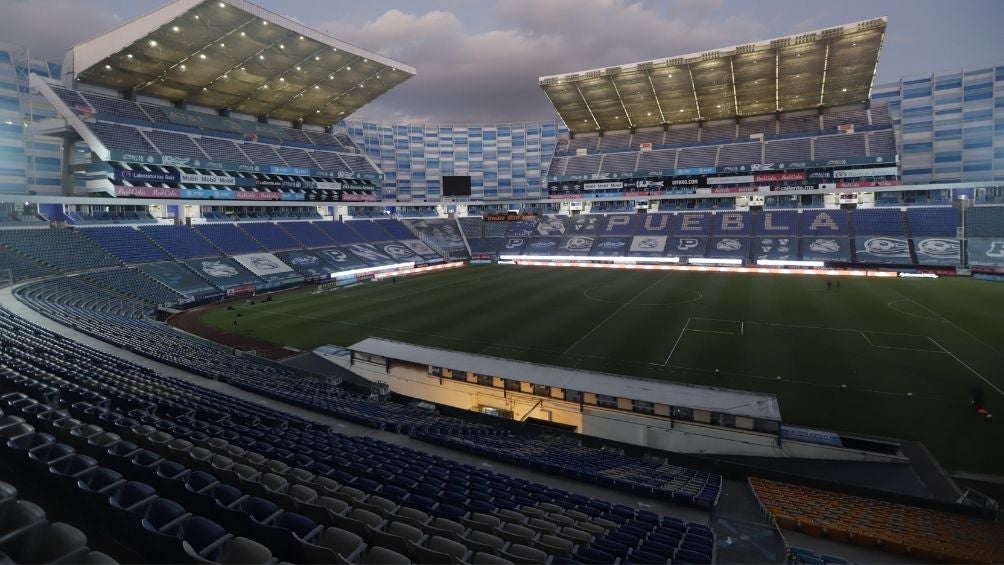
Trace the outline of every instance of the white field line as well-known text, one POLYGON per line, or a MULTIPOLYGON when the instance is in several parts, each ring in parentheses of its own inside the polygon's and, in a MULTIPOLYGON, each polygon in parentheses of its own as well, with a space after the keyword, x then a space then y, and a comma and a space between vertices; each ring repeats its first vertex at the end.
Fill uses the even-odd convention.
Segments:
POLYGON ((666 275, 658 279, 648 286, 643 289, 614 311, 608 316, 592 328, 572 344, 563 352, 567 354, 590 335, 619 313, 623 309, 631 305, 632 302, 666 278, 666 275))
POLYGON ((928 337, 929 340, 967 369, 1004 397, 1004 390, 998 387, 964 362, 938 342, 932 338, 928 337))
POLYGON ((687 330, 692 318, 688 318, 688 319, 684 326, 681 330, 671 350, 666 358, 663 363, 659 364, 651 363, 649 364, 664 367, 668 365, 669 361, 675 352, 683 336, 687 330))

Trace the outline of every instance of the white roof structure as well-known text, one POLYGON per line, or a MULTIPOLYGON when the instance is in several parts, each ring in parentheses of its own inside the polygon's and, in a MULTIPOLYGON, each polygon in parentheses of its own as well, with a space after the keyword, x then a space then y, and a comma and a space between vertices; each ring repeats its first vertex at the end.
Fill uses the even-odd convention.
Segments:
POLYGON ((351 350, 391 359, 476 373, 561 388, 680 407, 685 407, 754 418, 781 421, 781 415, 776 396, 762 393, 685 384, 603 373, 584 371, 415 345, 379 338, 368 338, 349 347, 351 350))
POLYGON ((412 67, 336 39, 243 0, 176 0, 106 33, 67 49, 63 64, 64 84, 78 81, 117 90, 273 118, 322 125, 335 123, 416 74, 412 67))
POLYGON ((728 119, 781 112, 864 103, 869 99, 887 24, 886 16, 769 40, 656 60, 541 77, 538 82, 572 133, 620 130, 677 123, 728 119))

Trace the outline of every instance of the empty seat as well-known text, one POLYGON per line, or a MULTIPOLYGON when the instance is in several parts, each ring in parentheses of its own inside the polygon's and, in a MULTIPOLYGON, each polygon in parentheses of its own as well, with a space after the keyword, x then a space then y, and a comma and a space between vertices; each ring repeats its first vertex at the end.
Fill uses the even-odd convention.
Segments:
POLYGON ((365 549, 365 544, 360 536, 352 532, 336 527, 328 527, 320 533, 310 542, 304 541, 299 541, 299 547, 302 560, 306 563, 338 563, 346 561, 355 562, 365 549))
MULTIPOLYGON (((505 550, 501 552, 501 556, 508 559, 514 563, 532 565, 538 564, 542 565, 547 562, 547 554, 539 549, 517 543, 514 543, 505 550)), ((612 559, 609 563, 613 563, 612 559)))
POLYGON ((365 564, 380 565, 410 565, 411 560, 407 557, 390 549, 374 546, 369 549, 362 562, 365 564))
POLYGON ((86 536, 78 529, 67 524, 57 522, 37 528, 28 534, 10 542, 2 544, 4 550, 15 563, 78 563, 83 561, 89 552, 86 536))

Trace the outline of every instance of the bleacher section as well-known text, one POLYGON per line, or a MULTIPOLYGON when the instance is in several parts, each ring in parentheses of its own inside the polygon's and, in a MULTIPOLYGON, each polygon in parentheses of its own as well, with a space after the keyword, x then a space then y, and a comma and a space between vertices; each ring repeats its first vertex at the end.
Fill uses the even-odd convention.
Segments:
MULTIPOLYGON (((363 542, 392 551, 396 562, 406 562, 408 555, 424 562, 487 560, 488 556, 474 557, 475 550, 505 558, 547 560, 552 555, 589 563, 655 559, 712 563, 715 537, 709 527, 590 498, 363 437, 346 436, 299 418, 167 377, 86 348, 0 311, 0 333, 18 338, 7 355, 16 355, 19 369, 29 371, 38 361, 40 352, 57 361, 72 355, 74 365, 47 366, 45 385, 16 373, 0 381, 6 391, 12 382, 27 384, 0 398, 0 409, 12 411, 25 419, 27 426, 12 434, 19 444, 40 445, 34 426, 51 426, 67 444, 58 449, 70 457, 78 450, 95 458, 94 464, 118 475, 120 489, 109 496, 113 507, 139 508, 136 514, 116 513, 124 527, 145 515, 151 522, 171 521, 176 529, 160 534, 144 527, 160 560, 190 561, 193 554, 214 555, 231 541, 226 532, 261 542, 280 559, 301 562, 367 554, 370 562, 385 562, 376 548, 363 549, 363 542), (68 395, 67 407, 60 414, 34 409, 49 391, 68 395), (144 506, 116 504, 125 491, 138 491, 144 506), (84 382, 79 377, 98 363, 107 367, 84 382), (196 519, 199 529, 216 532, 211 536, 186 534, 196 519), (321 539, 322 531, 343 540, 337 547, 321 539), (251 517, 263 513, 269 517, 263 530, 251 517), (146 509, 164 499, 155 519, 146 509), (89 433, 73 433, 83 426, 89 433)), ((287 394, 302 401, 310 388, 331 393, 333 387, 303 375, 287 394)), ((357 394, 354 403, 372 410, 382 404, 357 394)), ((482 427, 467 427, 470 437, 499 435, 482 427)), ((87 491, 85 483, 69 491, 72 497, 87 491)), ((437 418, 436 430, 445 430, 447 419, 437 418)), ((398 406, 399 416, 418 409, 398 406)), ((130 541, 126 527, 116 535, 130 541)))
POLYGON ((340 138, 321 132, 311 132, 271 125, 261 125, 270 136, 259 138, 257 134, 241 135, 255 129, 255 125, 237 120, 171 108, 171 116, 166 115, 167 109, 91 92, 78 92, 55 85, 48 85, 72 113, 83 118, 85 124, 107 148, 133 153, 158 154, 201 161, 212 160, 240 165, 252 165, 294 167, 374 175, 380 174, 347 137, 340 138), (181 124, 173 122, 180 117, 181 124))
MULTIPOLYGON (((49 520, 46 509, 20 495, 14 484, 0 481, 0 503, 4 520, 0 524, 0 561, 7 563, 76 563, 117 564, 112 558, 100 552, 89 550, 87 535, 70 524, 49 520)), ((49 472, 54 479, 65 479, 76 474, 84 475, 94 470, 93 460, 68 456, 61 460, 52 462, 49 472)), ((2 420, 4 429, 18 436, 29 428, 21 417, 11 416, 2 420)), ((0 476, 5 478, 9 468, 16 470, 17 466, 8 464, 0 468, 0 476)), ((20 449, 23 455, 28 452, 20 449)))
POLYGON ((55 274, 57 271, 38 262, 32 259, 16 253, 0 245, 0 279, 6 279, 8 272, 14 282, 55 274))
POLYGON ((676 168, 736 166, 776 162, 819 160, 871 156, 889 156, 898 153, 887 106, 876 106, 871 112, 861 109, 844 109, 818 115, 781 115, 780 119, 758 117, 745 120, 737 126, 734 122, 705 123, 701 129, 695 125, 674 126, 665 131, 648 131, 632 134, 611 132, 602 137, 578 136, 565 148, 559 145, 549 168, 549 175, 560 176, 660 171, 676 168), (837 128, 849 124, 855 124, 856 133, 840 133, 837 128), (653 143, 652 151, 639 152, 640 143, 653 143), (576 155, 577 148, 586 148, 590 154, 576 155), (763 140, 749 138, 755 134, 764 134, 763 140), (603 157, 597 172, 598 155, 603 157))
POLYGON ((978 206, 970 209, 967 213, 967 219, 966 231, 968 237, 997 237, 1004 236, 1004 207, 996 206, 978 206))
POLYGON ((204 237, 189 226, 144 226, 139 229, 159 246, 176 259, 186 259, 221 255, 219 250, 214 247, 204 237))
POLYGON ((320 230, 311 222, 283 222, 277 225, 297 240, 305 247, 310 248, 328 246, 334 244, 333 240, 320 230))
POLYGON ((232 255, 246 253, 254 253, 263 251, 263 247, 243 232, 234 224, 201 224, 192 228, 208 240, 225 254, 232 255))
POLYGON ((168 260, 168 256, 162 249, 158 247, 139 231, 131 227, 92 227, 79 230, 80 233, 102 247, 109 253, 122 262, 130 263, 168 260))
POLYGON ((21 230, 0 230, 0 245, 27 256, 51 268, 68 272, 117 265, 117 260, 91 241, 75 232, 65 229, 23 229, 21 230))
POLYGON ((156 305, 174 303, 183 297, 181 293, 175 291, 135 269, 122 267, 114 269, 88 272, 80 277, 91 283, 121 294, 156 305))
POLYGON ((902 236, 906 234, 903 212, 898 209, 874 208, 870 209, 855 209, 852 215, 853 226, 852 235, 875 235, 902 236))
POLYGON ((799 486, 752 477, 749 482, 762 508, 782 529, 797 530, 810 535, 820 536, 901 554, 907 554, 922 562, 1000 563, 1004 558, 1004 526, 990 521, 808 487, 799 486))
POLYGON ((961 212, 956 208, 928 208, 922 207, 914 208, 907 208, 907 215, 910 231, 913 237, 924 236, 955 236, 958 228, 961 224, 961 212))
POLYGON ((239 227, 253 238, 257 242, 270 251, 281 251, 302 248, 301 244, 276 224, 271 222, 247 222, 239 225, 239 227))

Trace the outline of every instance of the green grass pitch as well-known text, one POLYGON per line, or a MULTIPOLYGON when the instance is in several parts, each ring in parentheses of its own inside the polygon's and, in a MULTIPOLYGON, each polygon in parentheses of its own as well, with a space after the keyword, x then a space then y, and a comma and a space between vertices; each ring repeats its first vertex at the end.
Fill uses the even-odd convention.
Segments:
MULTIPOLYGON (((242 315, 237 331, 256 338, 305 350, 322 344, 349 345, 370 336, 541 363, 706 385, 763 391, 777 394, 786 423, 923 441, 949 470, 1004 473, 1004 409, 997 419, 978 416, 971 404, 974 386, 981 385, 985 404, 992 410, 1004 408, 1004 289, 997 283, 947 278, 936 280, 839 278, 840 288, 827 289, 826 278, 666 271, 658 272, 505 266, 473 266, 442 273, 363 285, 315 295, 312 288, 277 295, 272 302, 235 306, 242 315)), ((220 308, 207 311, 202 320, 229 332, 236 312, 220 308)))

